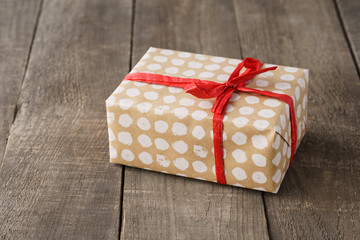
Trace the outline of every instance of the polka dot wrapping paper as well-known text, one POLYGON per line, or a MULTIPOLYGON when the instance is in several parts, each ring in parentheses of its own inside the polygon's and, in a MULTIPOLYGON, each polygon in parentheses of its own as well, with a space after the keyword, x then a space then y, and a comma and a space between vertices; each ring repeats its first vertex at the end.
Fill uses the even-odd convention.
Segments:
MULTIPOLYGON (((212 119, 214 114, 210 111, 216 99, 200 99, 188 93, 182 88, 133 81, 123 80, 120 85, 106 101, 108 127, 110 147, 110 162, 181 176, 216 182, 212 119)), ((223 123, 223 137, 224 167, 227 184, 235 186, 270 192, 277 192, 289 166, 291 154, 291 136, 290 117, 288 104, 277 99, 244 92, 234 92, 227 107, 223 123)), ((219 82, 225 82, 241 60, 155 48, 151 47, 131 71, 131 73, 139 72, 166 75, 174 77, 193 78, 219 82)), ((262 73, 247 82, 246 87, 289 95, 293 97, 297 127, 297 148, 300 143, 306 130, 308 78, 308 69, 280 66, 275 70, 262 73)), ((262 68, 273 66, 272 64, 264 64, 262 68)))

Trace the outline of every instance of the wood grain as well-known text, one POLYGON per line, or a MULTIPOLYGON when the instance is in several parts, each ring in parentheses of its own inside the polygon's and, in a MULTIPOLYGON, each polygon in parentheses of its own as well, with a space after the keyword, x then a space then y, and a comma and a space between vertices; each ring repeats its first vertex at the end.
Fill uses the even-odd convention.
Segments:
MULTIPOLYGON (((268 239, 268 234, 262 196, 260 192, 195 180, 126 167, 125 173, 123 215, 121 239, 268 239)), ((155 1, 137 0, 135 10, 135 23, 133 43, 133 63, 136 63, 150 46, 231 57, 240 58, 241 54, 236 28, 232 1, 177 1, 159 0, 155 1)))
POLYGON ((9 239, 116 239, 119 233, 119 224, 121 188, 121 167, 109 164, 105 104, 105 100, 115 88, 128 70, 130 42, 132 5, 130 0, 114 1, 87 0, 71 1, 44 1, 36 35, 33 45, 29 63, 18 104, 19 112, 12 127, 0 174, 0 238, 9 239))
POLYGON ((341 19, 343 24, 355 59, 358 67, 358 71, 360 71, 360 35, 359 31, 360 27, 360 1, 352 0, 336 0, 337 5, 341 19))
POLYGON ((356 69, 344 36, 341 27, 333 2, 325 0, 315 1, 234 1, 241 45, 244 55, 259 58, 266 62, 286 65, 297 66, 310 69, 310 83, 307 134, 296 155, 293 163, 284 180, 282 187, 277 195, 264 194, 270 234, 271 239, 356 239, 360 233, 360 200, 359 191, 360 161, 359 100, 360 84, 356 69))
POLYGON ((40 0, 23 1, 1 0, 0 4, 0 87, 0 166, 1 166, 5 148, 10 129, 16 112, 16 103, 19 96, 25 70, 35 29, 40 7, 40 0))
POLYGON ((360 234, 360 160, 360 95, 360 81, 355 64, 359 68, 358 1, 342 0, 267 1, 259 0, 252 1, 238 0, 231 1, 119 0, 44 0, 18 1, 0 0, 0 214, 0 239, 157 239, 273 239, 356 239, 360 234), (237 58, 254 57, 269 63, 297 66, 310 69, 310 85, 307 133, 278 194, 270 194, 126 167, 123 177, 123 166, 109 164, 104 101, 118 85, 129 69, 129 65, 137 62, 150 46, 237 58), (131 37, 132 11, 135 25, 131 37))

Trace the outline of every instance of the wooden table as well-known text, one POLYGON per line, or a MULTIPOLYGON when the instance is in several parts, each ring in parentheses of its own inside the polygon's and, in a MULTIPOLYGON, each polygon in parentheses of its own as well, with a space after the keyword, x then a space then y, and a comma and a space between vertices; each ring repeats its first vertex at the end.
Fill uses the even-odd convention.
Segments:
POLYGON ((29 0, 23 1, 1 0, 0 7, 0 239, 255 239, 355 239, 360 237, 360 81, 359 77, 360 59, 360 2, 355 0, 250 1, 182 0, 29 0), (300 147, 277 195, 162 174, 109 163, 105 105, 105 100, 150 46, 236 58, 255 57, 265 62, 310 68, 310 87, 307 134, 300 147))

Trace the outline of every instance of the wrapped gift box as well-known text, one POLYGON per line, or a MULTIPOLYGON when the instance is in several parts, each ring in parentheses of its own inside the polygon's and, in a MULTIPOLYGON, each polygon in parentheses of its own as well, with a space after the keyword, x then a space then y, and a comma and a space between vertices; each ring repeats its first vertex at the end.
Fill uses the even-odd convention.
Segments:
MULTIPOLYGON (((106 101, 108 127, 110 147, 110 162, 181 176, 216 182, 212 120, 213 115, 211 109, 216 99, 200 99, 186 92, 182 88, 124 80, 106 101)), ((223 123, 223 136, 224 166, 227 184, 242 187, 276 193, 284 177, 290 163, 291 151, 290 143, 291 131, 288 104, 277 99, 250 93, 234 92, 227 107, 223 123)), ((131 72, 151 73, 184 78, 193 78, 219 82, 225 82, 241 60, 155 48, 151 47, 136 65, 131 72)), ((293 97, 297 128, 297 147, 303 137, 306 130, 308 78, 308 70, 299 68, 279 66, 276 70, 259 74, 247 82, 245 87, 285 94, 293 97)), ((275 66, 265 63, 263 67, 275 66)))

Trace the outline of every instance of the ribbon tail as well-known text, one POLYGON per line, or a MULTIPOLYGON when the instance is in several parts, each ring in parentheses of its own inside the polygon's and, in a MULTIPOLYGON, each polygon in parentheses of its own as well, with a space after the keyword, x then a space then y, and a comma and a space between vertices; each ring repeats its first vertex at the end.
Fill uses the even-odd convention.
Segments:
POLYGON ((206 98, 213 98, 217 96, 218 89, 223 87, 221 83, 205 80, 176 77, 173 77, 165 75, 161 75, 148 73, 141 73, 135 72, 137 73, 131 73, 125 76, 124 80, 136 81, 148 83, 157 84, 168 86, 177 87, 183 88, 187 93, 191 94, 196 97, 205 99, 206 98))
POLYGON ((222 87, 222 84, 215 82, 206 81, 202 80, 194 80, 194 81, 188 84, 184 87, 184 90, 188 93, 196 97, 205 99, 206 98, 212 98, 216 97, 217 90, 222 87))
POLYGON ((137 73, 131 73, 125 76, 124 80, 136 81, 154 84, 158 84, 168 86, 184 88, 195 83, 196 82, 204 82, 204 84, 208 84, 206 80, 193 79, 176 77, 171 77, 171 76, 155 74, 147 73, 135 72, 137 73))
POLYGON ((226 184, 225 171, 224 172, 223 153, 223 123, 224 113, 219 113, 215 112, 213 118, 213 136, 214 150, 215 160, 216 178, 218 183, 222 184, 226 184))

